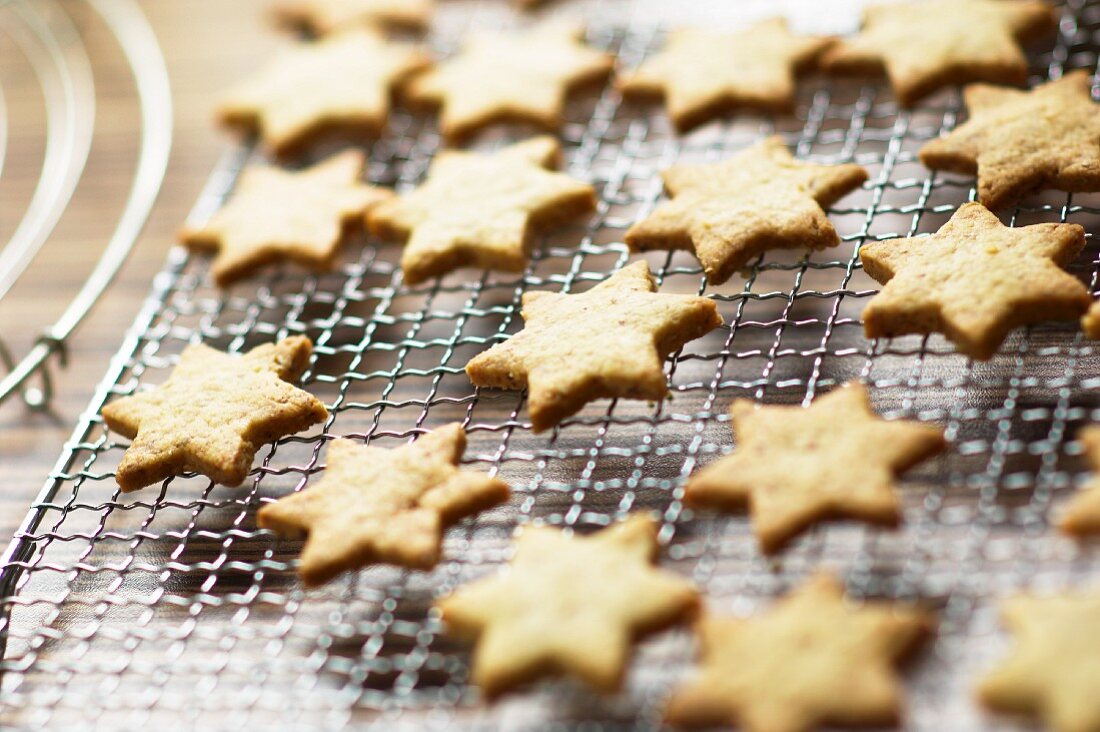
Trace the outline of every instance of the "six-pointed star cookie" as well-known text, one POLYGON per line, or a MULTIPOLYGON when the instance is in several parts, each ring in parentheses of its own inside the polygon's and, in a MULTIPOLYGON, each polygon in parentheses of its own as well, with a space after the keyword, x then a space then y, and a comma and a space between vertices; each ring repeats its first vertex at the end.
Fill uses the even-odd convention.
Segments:
POLYGON ((875 726, 895 723, 899 719, 902 693, 894 666, 931 631, 932 619, 920 610, 874 602, 858 605, 846 600, 841 585, 832 575, 818 574, 762 615, 748 620, 706 616, 697 625, 702 667, 697 677, 673 692, 665 717, 676 726, 712 726, 738 724, 746 730, 774 732, 805 732, 820 725, 875 726))
MULTIPOLYGON (((1100 532, 1100 479, 1095 477, 1066 505, 1059 518, 1059 527, 1066 533, 1076 536, 1094 535, 1100 532)), ((1083 454, 1093 471, 1100 471, 1100 425, 1091 425, 1082 429, 1077 438, 1083 447, 1083 454)))
POLYGON ((255 165, 244 172, 231 199, 201 227, 183 230, 181 240, 193 249, 216 252, 211 270, 217 285, 226 287, 266 264, 282 260, 289 260, 315 270, 324 270, 331 267, 347 228, 361 219, 368 209, 393 195, 388 191, 358 182, 365 162, 363 154, 357 151, 347 151, 300 171, 289 171, 265 165, 255 165))
POLYGON ((899 505, 894 486, 896 475, 947 448, 942 431, 935 426, 880 419, 871 409, 868 393, 862 384, 852 383, 815 400, 809 408, 794 406, 765 406, 757 409, 751 400, 739 399, 732 402, 732 427, 737 443, 735 451, 693 475, 686 486, 685 499, 690 505, 734 508, 749 507, 755 532, 763 552, 774 553, 801 531, 820 520, 831 517, 852 518, 883 525, 896 525, 899 520, 899 505))
POLYGON ((407 239, 401 263, 405 282, 415 284, 466 265, 506 271, 522 271, 527 261, 530 232, 568 221, 595 209, 596 199, 592 186, 547 169, 555 166, 561 154, 557 140, 544 136, 523 141, 489 154, 445 151, 435 157, 424 184, 414 191, 374 208, 368 216, 371 231, 387 239, 407 239))
POLYGON ((694 612, 698 604, 697 593, 690 583, 654 566, 658 550, 656 522, 638 514, 587 537, 570 536, 550 527, 526 527, 519 538, 509 571, 458 589, 454 594, 437 602, 449 633, 476 640, 472 679, 490 699, 514 686, 550 673, 571 673, 601 692, 619 689, 634 638, 672 626, 694 612))
POLYGON ((414 79, 407 88, 410 101, 432 106, 442 106, 440 128, 444 136, 451 141, 462 141, 488 125, 503 121, 529 122, 553 132, 562 126, 562 113, 567 93, 580 86, 604 80, 611 72, 612 59, 609 55, 586 47, 578 40, 581 34, 576 28, 560 25, 546 25, 527 32, 473 34, 458 55, 414 79))
POLYGON ((885 286, 863 311, 864 333, 871 338, 940 332, 962 353, 979 360, 989 360, 1009 332, 1017 326, 1047 320, 1077 320, 1092 302, 1085 285, 1059 267, 1069 264, 1085 245, 1084 230, 1077 224, 1044 223, 1016 228, 1004 227, 995 215, 978 203, 966 203, 935 235, 872 242, 861 249, 860 258, 866 273, 885 286))
POLYGON ((920 151, 920 159, 927 167, 971 175, 977 172, 979 200, 991 209, 1014 203, 1029 192, 1050 188, 1073 192, 1100 191, 1100 106, 1091 100, 1089 74, 1085 70, 1075 72, 1026 92, 1008 88, 980 84, 967 86, 963 94, 970 114, 969 120, 946 136, 927 143, 920 151))
POLYGON ((389 29, 421 31, 428 26, 434 10, 434 0, 282 0, 274 9, 275 16, 280 23, 296 28, 302 28, 315 35, 323 35, 354 26, 371 26, 389 29))
POLYGON ((721 284, 767 249, 805 247, 816 250, 838 245, 841 240, 823 209, 866 181, 868 172, 856 164, 826 166, 794 160, 780 137, 770 137, 720 163, 676 166, 663 172, 663 179, 672 199, 659 205, 649 217, 629 228, 624 240, 634 252, 655 249, 693 249, 704 268, 709 284, 721 284))
POLYGON ((450 424, 421 436, 416 442, 393 450, 364 446, 345 439, 333 440, 328 450, 328 463, 322 480, 316 485, 262 507, 257 516, 258 525, 292 537, 308 534, 301 556, 299 571, 306 586, 318 586, 344 571, 380 562, 418 569, 431 569, 440 558, 443 533, 449 525, 508 499, 508 484, 482 473, 457 468, 467 440, 460 424, 450 424))
POLYGON ((826 70, 845 73, 876 73, 885 69, 900 104, 910 107, 923 97, 944 86, 979 81, 1023 86, 1027 79, 1027 61, 1019 44, 1048 34, 1055 29, 1055 16, 1051 6, 1040 0, 929 0, 925 2, 913 2, 872 6, 865 11, 863 28, 859 35, 843 40, 825 52, 821 61, 826 70))
POLYGON ((412 47, 387 41, 370 29, 355 29, 329 36, 319 41, 302 43, 284 52, 254 77, 226 95, 218 114, 224 124, 250 132, 258 132, 265 144, 278 154, 287 155, 298 151, 316 136, 334 131, 357 137, 376 137, 384 128, 394 90, 413 73, 429 65, 428 57, 412 47))
POLYGON ((529 390, 529 412, 534 432, 544 431, 581 409, 586 402, 603 397, 660 400, 669 393, 662 361, 670 353, 722 324, 715 303, 708 298, 656 293, 656 285, 644 260, 626 267, 584 294, 572 295, 540 291, 523 294, 524 329, 507 340, 472 358, 465 370, 475 386, 529 390))
POLYGON ((298 336, 256 347, 242 356, 233 356, 196 343, 187 347, 167 381, 154 389, 113 401, 102 408, 103 418, 109 428, 133 440, 117 468, 116 478, 122 491, 130 492, 185 471, 195 471, 227 486, 237 486, 245 479, 259 446, 326 420, 327 412, 323 404, 312 395, 291 385, 306 368, 313 348, 308 338, 298 336))
POLYGON ((1100 594, 1093 592, 1042 598, 1020 595, 1004 603, 1001 618, 1016 638, 1018 644, 1009 657, 979 684, 978 695, 987 706, 1000 711, 1040 716, 1053 732, 1093 732, 1100 729, 1100 688, 1098 684, 1097 665, 1100 658, 1100 594))
POLYGON ((1081 327, 1087 337, 1093 339, 1100 339, 1100 301, 1094 301, 1081 320, 1081 327))
POLYGON ((670 33, 666 48, 626 77, 621 86, 628 95, 646 97, 663 96, 671 119, 679 131, 685 132, 730 110, 743 108, 774 112, 790 112, 794 109, 795 74, 808 68, 822 51, 832 43, 832 39, 794 36, 788 29, 784 18, 774 18, 737 32, 718 32, 706 29, 678 29, 670 33))

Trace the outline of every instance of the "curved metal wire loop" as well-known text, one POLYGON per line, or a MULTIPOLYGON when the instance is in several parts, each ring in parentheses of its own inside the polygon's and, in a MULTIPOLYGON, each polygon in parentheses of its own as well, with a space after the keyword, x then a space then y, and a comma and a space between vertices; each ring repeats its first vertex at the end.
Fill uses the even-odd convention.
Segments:
MULTIPOLYGON (((27 400, 27 390, 23 391, 25 401, 35 409, 45 409, 53 392, 46 363, 56 353, 61 353, 64 364, 64 347, 68 338, 92 309, 128 257, 149 215, 159 193, 167 167, 172 137, 172 109, 170 85, 164 58, 152 29, 135 0, 85 0, 102 19, 115 38, 131 69, 139 102, 142 127, 138 158, 132 185, 118 222, 100 259, 82 288, 56 322, 46 330, 22 360, 12 366, 0 381, 0 403, 17 392, 36 374, 43 380, 41 390, 30 390, 31 400, 27 400)), ((24 10, 33 9, 31 3, 9 1, 0 5, 17 5, 24 10)), ((47 237, 56 221, 46 220, 47 237)), ((56 199, 66 205, 71 192, 56 199)), ((38 248, 32 246, 31 258, 38 248)), ((20 248, 20 259, 26 250, 20 248)))
POLYGON ((41 88, 46 116, 46 138, 41 170, 34 192, 23 216, 7 244, 0 251, 0 300, 6 294, 48 239, 63 215, 79 182, 91 149, 95 111, 95 92, 90 59, 75 23, 55 0, 13 0, 2 7, 8 19, 1 26, 29 62, 41 88))

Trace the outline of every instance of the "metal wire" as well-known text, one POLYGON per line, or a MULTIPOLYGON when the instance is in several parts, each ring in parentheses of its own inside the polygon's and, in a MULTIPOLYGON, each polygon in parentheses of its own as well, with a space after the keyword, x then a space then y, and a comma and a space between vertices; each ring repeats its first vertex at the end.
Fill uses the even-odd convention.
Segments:
MULTIPOLYGON (((132 0, 86 0, 88 6, 101 18, 118 43, 132 73, 142 124, 132 187, 103 253, 83 286, 56 321, 47 328, 17 364, 5 358, 0 376, 0 402, 18 392, 30 408, 45 409, 53 395, 48 359, 57 354, 64 366, 67 340, 97 302, 127 258, 150 213, 164 179, 172 137, 172 102, 167 71, 158 43, 141 10, 132 0), (26 386, 35 374, 40 378, 42 388, 26 386)), ((46 147, 38 185, 17 228, 0 252, 0 301, 53 233, 81 179, 93 140, 95 101, 91 64, 78 29, 68 14, 73 11, 50 0, 4 0, 0 5, 6 19, 3 29, 16 41, 34 68, 45 97, 47 118, 46 147)), ((0 124, 0 142, 6 143, 6 121, 0 124)))
MULTIPOLYGON (((1100 566, 1094 549, 1058 537, 1048 526, 1052 508, 1070 495, 1085 469, 1072 438, 1079 424, 1099 418, 1098 348, 1081 338, 1074 324, 1046 324, 1014 333, 990 363, 969 363, 939 337, 867 342, 859 326, 859 311, 878 286, 859 269, 858 249, 865 241, 934 231, 973 193, 971 180, 929 173, 915 159, 920 145, 954 125, 961 111, 957 92, 944 92, 912 112, 900 111, 881 83, 819 80, 807 84, 794 119, 742 117, 677 138, 658 109, 623 104, 613 88, 571 106, 564 134, 568 172, 594 182, 601 200, 592 220, 541 240, 522 275, 465 271, 411 289, 400 282, 399 246, 373 241, 355 244, 335 273, 316 276, 287 266, 223 294, 207 278, 207 261, 175 249, 76 432, 0 566, 6 647, 0 666, 0 723, 14 727, 131 728, 143 726, 339 728, 348 723, 385 729, 421 728, 635 728, 658 727, 663 696, 690 668, 690 633, 674 630, 641 645, 623 694, 603 700, 567 681, 548 682, 489 707, 466 684, 468 651, 445 640, 429 607, 434 598, 505 563, 514 526, 536 521, 589 531, 635 509, 662 517, 663 565, 696 581, 716 613, 751 613, 821 566, 838 570, 853 595, 919 599, 940 611, 939 635, 908 671, 908 727, 921 730, 997 729, 971 702, 971 681, 1000 655, 1006 641, 996 622, 997 600, 1025 587, 1040 591, 1095 582, 1100 566), (821 162, 855 161, 870 169, 871 182, 829 212, 844 240, 839 248, 815 253, 769 252, 727 285, 707 288, 695 258, 682 252, 647 255, 664 292, 700 292, 716 300, 728 326, 688 345, 668 364, 674 397, 660 404, 597 401, 548 435, 531 435, 521 394, 475 390, 461 371, 469 357, 521 328, 517 303, 527 290, 582 291, 628 261, 622 231, 653 208, 662 194, 656 171, 671 163, 720 159, 771 132, 783 135, 800 157, 821 162), (680 503, 684 478, 730 448, 728 403, 744 395, 769 403, 802 403, 854 377, 869 382, 879 412, 945 425, 953 450, 903 480, 905 526, 893 532, 840 521, 810 530, 774 563, 760 557, 745 517, 692 513, 680 503), (323 470, 325 441, 340 435, 391 447, 454 419, 465 423, 471 441, 465 462, 505 478, 515 489, 512 501, 448 532, 443 563, 427 574, 376 566, 306 593, 293 576, 299 545, 255 528, 258 506, 307 485, 323 470), (292 332, 311 336, 317 353, 304 385, 327 402, 333 415, 323 427, 283 440, 263 452, 246 486, 232 490, 189 475, 123 498, 112 476, 125 446, 97 417, 102 402, 164 380, 186 344, 201 341, 236 353, 292 332)), ((419 183, 440 141, 431 123, 397 112, 388 135, 371 147, 369 179, 405 192, 419 183)), ((1100 45, 1100 7, 1070 2, 1053 50, 1033 56, 1034 84, 1074 67, 1095 69, 1100 45)), ((1011 224, 1069 220, 1096 229, 1100 196, 1042 194, 1011 212, 1011 224)), ((628 27, 593 26, 588 40, 615 53, 630 68, 660 45, 661 29, 635 21, 628 27)), ((227 194, 250 152, 242 148, 226 156, 195 210, 197 219, 209 214, 227 194)), ((1100 264, 1092 238, 1074 270, 1096 285, 1100 264)))

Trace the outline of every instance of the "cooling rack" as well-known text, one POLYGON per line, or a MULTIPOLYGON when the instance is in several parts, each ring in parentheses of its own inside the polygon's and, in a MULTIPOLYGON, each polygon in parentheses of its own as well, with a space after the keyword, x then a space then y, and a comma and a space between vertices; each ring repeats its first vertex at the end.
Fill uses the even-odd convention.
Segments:
MULTIPOLYGON (((0 668, 0 724, 19 728, 254 727, 411 729, 658 728, 663 696, 691 669, 692 640, 684 629, 642 643, 622 694, 602 699, 567 681, 550 681, 486 707, 467 683, 468 650, 444 639, 430 602, 455 586, 495 571, 508 559, 514 527, 540 521, 586 533, 632 511, 649 511, 662 520, 663 566, 695 581, 717 613, 751 614, 822 566, 837 570, 853 596, 918 599, 939 612, 939 633, 907 669, 907 727, 918 730, 1000 729, 1005 723, 974 708, 971 681, 1002 654, 1007 642, 995 619, 998 600, 1023 588, 1040 591, 1095 583, 1100 569, 1095 547, 1057 537, 1048 518, 1085 477, 1074 431, 1100 416, 1100 351, 1070 324, 1046 324, 1014 332, 991 362, 968 362, 938 336, 871 342, 862 337, 859 312, 877 287, 859 268, 858 249, 865 241, 936 231, 973 192, 971 180, 930 173, 915 160, 920 145, 956 124, 961 112, 958 92, 944 92, 911 111, 900 110, 882 83, 815 79, 804 85, 794 118, 740 117, 677 138, 658 108, 623 103, 613 87, 571 105, 563 135, 567 171, 596 185, 601 201, 591 220, 539 240, 523 274, 463 271, 415 288, 401 283, 398 246, 365 239, 351 245, 336 272, 319 276, 281 267, 222 294, 209 283, 206 260, 174 249, 76 431, 0 565, 4 650, 0 668), (825 163, 855 161, 870 170, 870 182, 830 212, 844 243, 824 252, 771 251, 725 285, 707 288, 696 260, 682 252, 646 255, 665 292, 701 293, 717 302, 727 326, 687 345, 668 361, 672 397, 661 404, 600 400, 546 435, 531 434, 521 394, 474 390, 461 370, 471 356, 521 328, 518 303, 528 289, 582 292, 628 261, 622 232, 660 201, 658 170, 676 161, 718 160, 773 132, 782 135, 799 157, 825 163), (905 525, 895 532, 840 521, 809 530, 774 562, 760 557, 745 517, 693 513, 681 504, 683 480, 695 469, 731 449, 727 406, 734 397, 800 405, 854 377, 869 382, 875 406, 883 415, 944 425, 952 452, 911 472, 902 482, 905 525), (504 477, 514 488, 512 501, 448 532, 443 563, 430 573, 372 567, 307 593, 292 573, 300 545, 255 528, 257 507, 318 479, 329 439, 343 435, 389 448, 456 419, 469 430, 468 464, 504 477), (317 353, 303 383, 332 410, 326 424, 265 449, 245 486, 233 490, 189 474, 123 497, 112 476, 126 445, 97 416, 102 403, 164 380, 186 344, 200 341, 234 352, 298 332, 314 339, 317 353)), ((440 142, 431 122, 397 112, 387 135, 370 147, 369 179, 405 191, 418 184, 440 142)), ((1100 49, 1100 6, 1076 0, 1063 5, 1057 42, 1032 56, 1033 84, 1075 68, 1095 69, 1100 49)), ((622 67, 631 68, 660 46, 664 26, 610 9, 588 28, 588 42, 616 53, 622 67)), ((1043 194, 1006 214, 1011 225, 1068 220, 1098 230, 1100 196, 1043 194)), ((243 146, 226 154, 193 213, 200 220, 222 201, 253 152, 243 146)), ((1073 270, 1095 288, 1100 264, 1092 237, 1073 270)), ((458 26, 441 26, 432 41, 444 51, 455 47, 458 26)))
MULTIPOLYGON (((22 101, 33 99, 38 103, 16 111, 16 121, 39 127, 43 138, 38 180, 24 190, 18 185, 3 190, 6 204, 23 212, 0 248, 0 302, 53 234, 82 180, 96 137, 96 96, 95 73, 85 37, 91 14, 111 35, 130 71, 141 122, 132 184, 97 264, 69 305, 18 361, 0 337, 0 402, 18 393, 30 408, 46 409, 52 396, 51 356, 65 357, 66 341, 102 295, 129 254, 153 206, 165 174, 171 144, 172 108, 167 73, 158 43, 139 6, 131 0, 93 0, 65 3, 54 0, 0 0, 0 26, 5 70, 9 72, 1 83, 12 83, 22 101), (32 79, 33 90, 24 85, 32 79)), ((0 171, 5 159, 12 126, 0 87, 0 171)))

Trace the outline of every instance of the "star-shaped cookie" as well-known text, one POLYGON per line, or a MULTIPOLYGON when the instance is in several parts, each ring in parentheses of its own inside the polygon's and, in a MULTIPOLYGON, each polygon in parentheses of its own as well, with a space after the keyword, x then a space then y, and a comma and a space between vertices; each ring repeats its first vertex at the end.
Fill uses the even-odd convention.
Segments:
POLYGON ((722 324, 715 303, 708 298, 656 293, 656 285, 644 260, 628 266, 585 293, 572 295, 542 291, 524 293, 522 303, 525 328, 511 338, 472 358, 465 371, 476 386, 510 389, 528 389, 529 411, 534 432, 544 431, 580 410, 587 402, 601 398, 661 399, 669 393, 663 363, 667 355, 722 324))
POLYGON ((440 129, 445 138, 453 142, 460 142, 495 122, 528 122, 550 131, 558 130, 563 123, 562 114, 567 94, 579 87, 607 79, 613 64, 611 55, 585 47, 579 40, 581 33, 574 27, 552 24, 541 26, 527 32, 476 33, 465 42, 459 54, 416 78, 408 85, 407 96, 411 101, 433 107, 441 106, 440 129))
POLYGON ((261 345, 238 357, 196 343, 186 347, 168 380, 156 388, 119 399, 103 406, 102 414, 107 427, 132 440, 117 469, 116 479, 123 492, 133 491, 186 471, 195 471, 222 485, 237 486, 244 481, 260 446, 323 421, 328 417, 324 405, 309 393, 290 385, 307 368, 313 345, 308 338, 296 335, 273 344, 261 345))
POLYGON ((737 445, 733 453, 707 466, 689 479, 684 500, 695 507, 741 508, 748 504, 758 542, 765 553, 775 553, 799 533, 823 518, 851 518, 882 525, 896 525, 900 518, 894 479, 903 471, 947 449, 942 430, 930 425, 880 419, 871 409, 869 396, 863 384, 851 383, 815 400, 809 408, 794 406, 765 406, 757 409, 751 400, 736 399, 731 406, 732 426, 737 445))
POLYGON ((841 240, 823 209, 862 184, 869 177, 864 169, 856 164, 820 165, 794 160, 780 137, 769 137, 720 163, 674 166, 661 174, 672 200, 660 204, 652 214, 626 231, 625 241, 634 252, 656 249, 694 249, 710 284, 722 284, 766 250, 778 248, 806 248, 817 250, 838 245, 841 240))
POLYGON ((358 221, 370 208, 392 196, 390 191, 360 183, 365 156, 359 151, 346 151, 298 172, 265 165, 255 165, 245 170, 231 199, 202 226, 186 229, 181 233, 181 240, 192 249, 216 253, 211 269, 215 282, 224 288, 269 263, 288 260, 320 272, 331 268, 346 230, 358 221))
POLYGON ((792 112, 795 104, 795 75, 808 69, 822 52, 832 43, 832 39, 796 36, 789 31, 785 18, 773 18, 736 32, 722 32, 701 28, 683 28, 670 32, 665 49, 646 61, 622 81, 621 88, 630 96, 664 98, 671 119, 678 130, 684 133, 729 111, 740 108, 780 113, 792 112))
POLYGON ((920 160, 929 168, 971 175, 977 173, 979 199, 987 207, 993 209, 1012 204, 1030 192, 1050 188, 1071 192, 1100 191, 1100 108, 1090 97, 1091 82, 1087 71, 1074 71, 1062 78, 1027 91, 981 84, 971 85, 964 90, 964 98, 970 114, 969 120, 946 136, 927 143, 920 151, 920 160))
POLYGON ((371 231, 386 239, 407 240, 401 262, 405 283, 416 284, 465 266, 517 272, 526 266, 531 233, 569 221, 596 209, 596 197, 592 186, 551 170, 560 158, 560 147, 554 138, 543 136, 522 141, 489 154, 449 151, 440 152, 434 159, 425 182, 417 190, 373 208, 368 218, 371 231))
MULTIPOLYGON (((1094 477, 1088 484, 1072 498, 1062 511, 1058 521, 1059 527, 1065 533, 1081 537, 1100 533, 1100 479, 1094 477)), ((1093 471, 1100 471, 1100 425, 1091 425, 1082 429, 1077 437, 1083 448, 1083 455, 1093 471)))
POLYGON ((318 36, 355 26, 371 26, 385 29, 422 31, 428 26, 435 9, 434 0, 283 0, 275 6, 274 11, 277 21, 293 28, 300 28, 318 36))
POLYGON ((932 617, 918 609, 879 602, 853 603, 845 599, 842 585, 831 575, 819 574, 778 602, 764 615, 748 619, 705 616, 697 625, 702 667, 696 678, 672 692, 665 718, 674 725, 697 727, 736 724, 746 730, 774 732, 804 732, 822 725, 869 726, 895 724, 900 716, 902 690, 894 667, 932 631, 932 617))
POLYGON ((1041 0, 928 0, 921 2, 874 5, 865 11, 862 31, 857 36, 842 40, 823 54, 822 65, 826 70, 844 73, 877 73, 885 69, 900 105, 910 107, 929 94, 945 86, 980 81, 1004 84, 1023 85, 1027 79, 1027 60, 1019 44, 1051 34, 1057 24, 1053 8, 1041 0))
POLYGON ((1100 339, 1100 301, 1094 301, 1081 320, 1081 326, 1086 336, 1091 339, 1100 339))
POLYGON ((1100 658, 1100 594, 1094 592, 1041 598, 1017 595, 1002 606, 1002 620, 1016 637, 1017 645, 1006 660, 979 683, 978 696, 985 705, 999 711, 1039 716, 1053 732, 1087 732, 1100 729, 1100 688, 1098 684, 1097 665, 1100 658))
POLYGON ((393 93, 409 76, 431 64, 428 57, 414 47, 387 41, 375 31, 363 28, 335 34, 318 41, 301 43, 284 52, 255 76, 227 94, 217 113, 223 123, 251 134, 258 133, 265 145, 277 154, 285 156, 298 152, 315 138, 334 131, 357 138, 376 138, 385 126, 393 93))
POLYGON ((884 286, 863 311, 864 332, 870 338, 939 332, 955 344, 958 351, 977 360, 989 360, 1010 331, 1017 326, 1047 320, 1076 320, 1086 311, 1092 301, 1084 284, 1060 268, 1070 263, 1084 247, 1084 229, 1077 224, 1046 223, 1014 228, 1005 227, 994 214, 978 203, 967 203, 934 235, 873 242, 862 247, 859 254, 865 272, 884 286))
POLYGON ((571 536, 549 527, 526 527, 517 542, 515 555, 507 572, 462 587, 437 603, 449 633, 476 641, 473 657, 472 679, 490 699, 517 685, 550 674, 567 672, 600 691, 613 692, 620 687, 633 640, 687 619, 698 607, 698 594, 689 582, 654 566, 658 552, 657 525, 652 519, 636 514, 588 537, 571 536))
POLYGON ((465 433, 460 424, 450 424, 421 436, 415 443, 391 450, 360 445, 348 439, 333 440, 328 449, 328 463, 322 480, 316 485, 261 507, 256 518, 259 526, 290 536, 308 535, 300 559, 299 572, 306 587, 318 586, 345 571, 380 562, 416 569, 431 569, 440 558, 444 530, 459 520, 505 501, 510 493, 506 483, 479 472, 459 469, 458 465, 466 445, 465 433))

